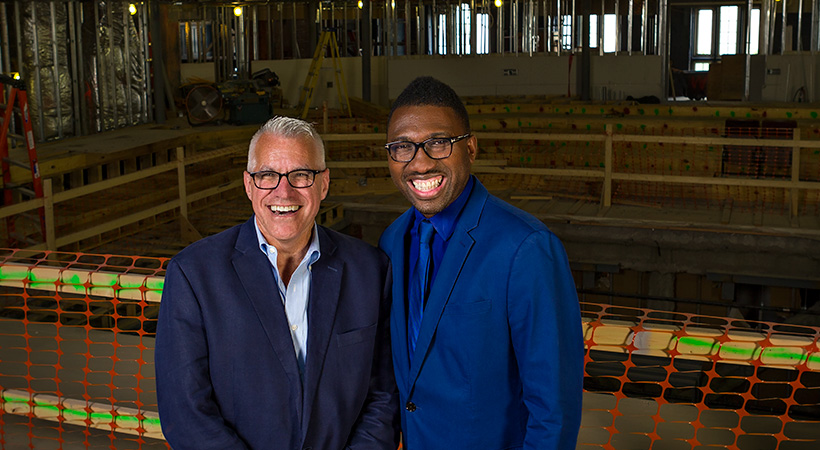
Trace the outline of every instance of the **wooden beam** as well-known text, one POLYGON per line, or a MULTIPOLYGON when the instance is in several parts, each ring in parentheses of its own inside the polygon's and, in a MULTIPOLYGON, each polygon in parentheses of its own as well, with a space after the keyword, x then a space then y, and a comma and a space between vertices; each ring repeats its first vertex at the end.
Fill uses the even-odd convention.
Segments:
POLYGON ((728 198, 723 201, 721 208, 721 224, 725 225, 730 223, 732 210, 733 200, 730 198, 728 198))

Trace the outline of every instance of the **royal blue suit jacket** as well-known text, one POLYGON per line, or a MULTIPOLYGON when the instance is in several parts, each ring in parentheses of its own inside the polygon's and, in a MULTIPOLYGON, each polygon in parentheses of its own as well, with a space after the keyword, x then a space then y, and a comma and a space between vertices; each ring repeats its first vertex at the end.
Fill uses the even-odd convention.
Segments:
POLYGON ((397 219, 383 234, 379 243, 393 263, 393 305, 391 316, 394 367, 402 405, 401 420, 407 450, 455 449, 494 449, 574 450, 582 411, 583 345, 580 313, 575 288, 562 244, 539 220, 489 194, 483 185, 477 182, 457 222, 428 297, 414 355, 408 356, 406 307, 407 235, 414 218, 412 208, 397 219))
POLYGON ((318 226, 321 257, 313 264, 308 309, 308 339, 304 381, 300 380, 298 365, 282 302, 268 258, 260 251, 252 217, 248 222, 192 244, 174 257, 168 265, 158 321, 155 354, 158 405, 163 434, 174 449, 276 449, 299 450, 376 449, 395 450, 398 444, 398 404, 390 354, 389 326, 390 278, 389 262, 383 253, 361 241, 318 226))

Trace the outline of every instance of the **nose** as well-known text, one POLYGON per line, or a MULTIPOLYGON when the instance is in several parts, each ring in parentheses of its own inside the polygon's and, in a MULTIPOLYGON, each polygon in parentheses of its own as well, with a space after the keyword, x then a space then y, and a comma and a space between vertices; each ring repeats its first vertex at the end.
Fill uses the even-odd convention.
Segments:
POLYGON ((290 191, 294 189, 290 184, 286 176, 282 176, 279 181, 278 185, 275 189, 271 190, 272 193, 281 194, 286 194, 290 192, 290 191))
POLYGON ((433 168, 436 164, 436 160, 430 158, 422 147, 419 147, 413 159, 407 164, 409 168, 413 170, 418 172, 423 173, 433 168))

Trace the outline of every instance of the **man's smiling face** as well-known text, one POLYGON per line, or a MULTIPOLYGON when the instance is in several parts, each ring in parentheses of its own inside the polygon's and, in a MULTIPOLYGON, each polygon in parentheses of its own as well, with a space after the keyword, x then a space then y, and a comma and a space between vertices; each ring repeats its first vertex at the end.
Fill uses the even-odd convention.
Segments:
MULTIPOLYGON (((475 136, 454 143, 452 153, 448 158, 437 160, 431 158, 420 148, 413 159, 408 163, 396 162, 388 157, 389 169, 394 183, 406 198, 426 217, 431 217, 444 209, 460 195, 469 180, 471 166, 475 159, 477 150, 477 142, 475 136)), ((451 108, 426 105, 421 106, 403 106, 396 109, 391 117, 387 133, 388 142, 400 141, 421 142, 431 138, 447 138, 459 136, 467 133, 457 115, 451 108)))
MULTIPOLYGON (((326 197, 329 187, 329 171, 316 174, 313 186, 306 188, 293 188, 283 176, 275 190, 265 190, 257 188, 248 172, 244 172, 244 183, 247 196, 251 200, 257 223, 267 242, 280 250, 300 249, 307 245, 311 236, 313 225, 322 200, 326 197)), ((307 137, 286 138, 270 134, 263 134, 258 141, 255 148, 253 172, 262 171, 275 171, 282 174, 299 169, 321 170, 325 168, 315 141, 307 137)))

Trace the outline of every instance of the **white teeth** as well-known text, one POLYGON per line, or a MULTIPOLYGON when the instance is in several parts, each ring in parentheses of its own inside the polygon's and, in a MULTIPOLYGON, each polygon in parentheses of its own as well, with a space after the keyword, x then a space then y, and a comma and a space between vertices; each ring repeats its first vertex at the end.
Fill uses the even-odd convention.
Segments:
POLYGON ((271 205, 270 207, 271 211, 279 213, 293 212, 299 209, 301 207, 299 206, 293 205, 285 206, 275 205, 271 205))
POLYGON ((442 177, 438 177, 433 179, 427 180, 411 180, 415 188, 420 191, 425 192, 432 190, 436 188, 440 185, 442 181, 442 177))

